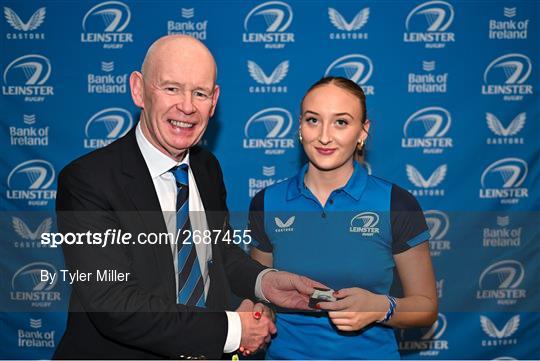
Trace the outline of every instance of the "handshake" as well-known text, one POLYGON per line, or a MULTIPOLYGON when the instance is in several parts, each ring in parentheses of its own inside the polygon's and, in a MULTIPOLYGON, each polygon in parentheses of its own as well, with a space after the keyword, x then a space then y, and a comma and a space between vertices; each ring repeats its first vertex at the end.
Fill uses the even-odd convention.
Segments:
MULTIPOLYGON (((323 285, 306 277, 282 271, 270 271, 263 275, 261 282, 261 290, 264 296, 272 303, 280 307, 292 309, 306 310, 310 310, 309 303, 309 298, 313 293, 315 287, 326 287, 323 285)), ((242 333, 239 351, 245 356, 263 349, 267 343, 271 340, 272 335, 276 333, 276 329, 273 312, 267 307, 260 303, 255 304, 249 300, 244 300, 236 311, 239 314, 242 326, 242 333)))

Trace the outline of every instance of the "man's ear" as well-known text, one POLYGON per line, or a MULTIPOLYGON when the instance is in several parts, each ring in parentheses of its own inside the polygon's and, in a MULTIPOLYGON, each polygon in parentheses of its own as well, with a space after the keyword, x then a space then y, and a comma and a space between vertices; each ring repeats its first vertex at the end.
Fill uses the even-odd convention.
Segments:
POLYGON ((130 84, 131 96, 134 103, 138 108, 144 108, 144 82, 143 78, 142 73, 138 72, 139 71, 134 71, 130 76, 130 84))
POLYGON ((218 85, 215 85, 213 94, 212 99, 212 107, 210 112, 210 116, 213 116, 215 111, 220 92, 220 89, 218 85))

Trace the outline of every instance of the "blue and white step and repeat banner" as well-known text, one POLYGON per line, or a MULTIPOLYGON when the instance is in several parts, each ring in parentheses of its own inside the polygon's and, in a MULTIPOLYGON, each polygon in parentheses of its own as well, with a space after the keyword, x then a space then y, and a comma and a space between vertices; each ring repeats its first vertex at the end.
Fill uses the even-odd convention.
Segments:
POLYGON ((371 131, 367 147, 367 168, 371 173, 399 184, 414 194, 423 207, 432 233, 431 250, 436 272, 441 314, 432 328, 396 331, 404 359, 501 359, 540 358, 539 306, 540 302, 539 222, 540 196, 540 72, 539 1, 264 1, 3 1, 0 23, 1 143, 0 191, 1 195, 0 320, 0 358, 50 358, 64 331, 69 290, 65 284, 40 282, 39 269, 56 270, 63 268, 61 249, 40 247, 40 234, 56 229, 53 216, 58 172, 72 159, 109 143, 125 134, 138 120, 138 111, 129 98, 129 72, 139 68, 148 45, 163 34, 187 33, 204 41, 216 56, 222 93, 218 110, 202 142, 221 159, 232 211, 246 211, 251 197, 262 188, 295 174, 303 160, 296 137, 299 103, 308 86, 325 74, 344 75, 361 85, 366 92, 371 131))

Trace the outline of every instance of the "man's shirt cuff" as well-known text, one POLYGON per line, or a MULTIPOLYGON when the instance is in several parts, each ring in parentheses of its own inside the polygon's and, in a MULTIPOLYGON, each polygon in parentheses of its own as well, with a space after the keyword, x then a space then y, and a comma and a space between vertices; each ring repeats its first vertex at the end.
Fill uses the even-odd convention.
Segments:
POLYGON ((255 297, 263 301, 270 303, 270 302, 264 295, 262 291, 262 277, 267 273, 273 271, 277 271, 277 269, 269 268, 260 272, 256 280, 255 289, 255 297))
POLYGON ((238 313, 230 311, 226 311, 228 322, 228 329, 227 336, 223 352, 226 353, 231 353, 239 349, 241 340, 242 328, 240 317, 238 313))

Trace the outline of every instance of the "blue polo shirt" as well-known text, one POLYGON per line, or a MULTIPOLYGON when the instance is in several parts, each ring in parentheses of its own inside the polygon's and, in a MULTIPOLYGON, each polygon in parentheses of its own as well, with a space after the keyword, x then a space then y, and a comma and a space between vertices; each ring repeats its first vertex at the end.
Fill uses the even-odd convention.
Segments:
MULTIPOLYGON (((359 287, 378 294, 389 294, 395 266, 393 255, 407 250, 429 239, 429 232, 421 209, 415 198, 405 190, 379 178, 368 175, 364 168, 355 161, 353 173, 345 186, 332 191, 324 207, 304 184, 307 165, 294 177, 264 189, 255 196, 250 206, 249 224, 255 247, 262 251, 273 253, 273 266, 278 269, 303 275, 319 281, 336 290, 352 287, 359 287)), ((279 312, 276 319, 277 334, 268 348, 267 357, 271 359, 395 359, 400 358, 392 328, 378 324, 371 325, 357 332, 343 332, 337 330, 325 312, 279 312)))

